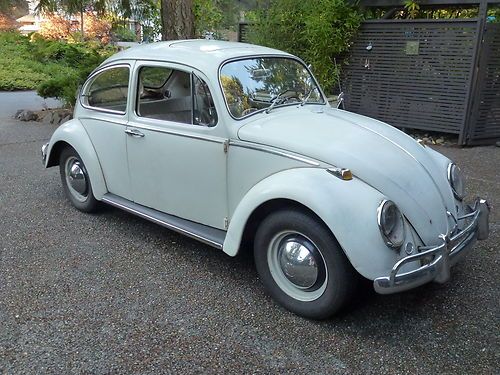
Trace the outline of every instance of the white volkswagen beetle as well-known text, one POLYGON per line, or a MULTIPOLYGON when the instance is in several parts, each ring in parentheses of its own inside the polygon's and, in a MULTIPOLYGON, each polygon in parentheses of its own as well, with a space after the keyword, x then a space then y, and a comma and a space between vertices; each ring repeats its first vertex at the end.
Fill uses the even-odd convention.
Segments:
POLYGON ((102 202, 115 206, 215 247, 234 257, 246 245, 253 246, 256 267, 264 285, 275 300, 298 315, 319 319, 329 317, 345 304, 354 291, 358 274, 372 280, 376 291, 383 294, 399 292, 433 281, 444 282, 449 278, 449 269, 471 246, 475 240, 487 238, 489 209, 485 200, 477 199, 470 205, 464 203, 464 182, 457 166, 445 157, 385 123, 331 107, 307 66, 298 58, 280 51, 252 45, 215 41, 190 40, 157 43, 130 49, 112 56, 93 72, 81 89, 72 120, 59 127, 41 151, 45 168, 59 165, 64 192, 75 207, 86 212, 93 211, 102 202))

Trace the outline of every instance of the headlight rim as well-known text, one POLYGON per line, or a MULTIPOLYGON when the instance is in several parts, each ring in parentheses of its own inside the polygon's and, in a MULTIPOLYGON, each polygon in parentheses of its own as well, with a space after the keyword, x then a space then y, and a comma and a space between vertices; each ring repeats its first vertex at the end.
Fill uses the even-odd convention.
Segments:
POLYGON ((457 200, 461 202, 465 197, 465 182, 464 177, 458 165, 451 161, 448 165, 447 170, 447 178, 450 186, 452 190, 454 196, 457 200), (461 178, 462 187, 462 194, 461 194, 457 191, 453 177, 453 169, 454 167, 458 169, 460 178, 461 178))
POLYGON ((396 250, 400 249, 404 243, 405 239, 405 222, 404 217, 398 206, 391 200, 387 199, 383 199, 379 205, 377 209, 377 222, 380 233, 385 244, 390 248, 396 250), (382 221, 382 215, 384 211, 384 207, 388 204, 390 204, 395 207, 400 218, 402 223, 402 230, 401 228, 403 234, 400 243, 395 243, 389 239, 385 232, 382 221))

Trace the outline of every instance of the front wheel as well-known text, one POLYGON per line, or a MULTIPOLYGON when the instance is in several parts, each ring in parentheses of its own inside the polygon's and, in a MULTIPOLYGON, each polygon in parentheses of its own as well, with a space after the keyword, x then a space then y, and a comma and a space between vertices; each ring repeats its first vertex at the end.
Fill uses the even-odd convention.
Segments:
POLYGON ((350 297, 355 291, 357 275, 333 235, 325 225, 310 214, 297 210, 284 210, 273 213, 263 220, 257 231, 254 246, 254 255, 257 270, 262 281, 271 296, 279 303, 291 311, 305 317, 315 319, 324 319, 330 317, 345 305, 350 297))
POLYGON ((98 207, 99 202, 94 197, 89 176, 85 166, 79 154, 72 147, 66 147, 61 153, 59 162, 61 179, 65 194, 72 204, 79 210, 85 212, 94 212, 98 207))

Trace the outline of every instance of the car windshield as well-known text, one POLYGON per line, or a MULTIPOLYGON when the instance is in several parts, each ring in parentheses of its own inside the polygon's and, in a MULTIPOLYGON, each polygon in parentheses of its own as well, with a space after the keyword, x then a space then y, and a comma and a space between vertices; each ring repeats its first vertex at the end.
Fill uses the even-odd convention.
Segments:
POLYGON ((258 57, 234 61, 227 63, 221 68, 220 79, 227 105, 232 116, 238 119, 258 111, 265 110, 269 111, 277 106, 291 104, 325 104, 324 100, 320 90, 307 68, 300 62, 292 58, 278 57, 258 57))

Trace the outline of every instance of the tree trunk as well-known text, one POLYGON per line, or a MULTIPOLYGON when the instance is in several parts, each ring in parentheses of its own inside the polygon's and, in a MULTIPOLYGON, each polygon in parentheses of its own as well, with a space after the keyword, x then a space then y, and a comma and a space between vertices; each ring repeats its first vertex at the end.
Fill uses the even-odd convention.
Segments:
POLYGON ((194 38, 194 23, 193 0, 161 0, 162 40, 170 40, 189 39, 194 38))

